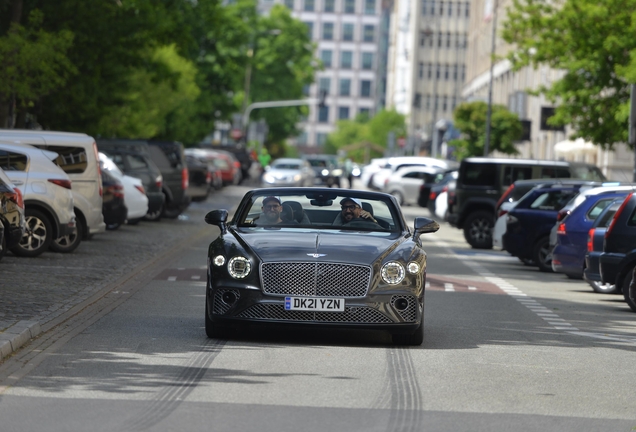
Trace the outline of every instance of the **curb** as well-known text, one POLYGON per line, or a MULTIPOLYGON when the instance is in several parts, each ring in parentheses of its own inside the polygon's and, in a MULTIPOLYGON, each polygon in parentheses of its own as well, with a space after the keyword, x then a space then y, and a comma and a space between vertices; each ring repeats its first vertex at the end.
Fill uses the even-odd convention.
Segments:
POLYGON ((37 336, 42 332, 39 321, 27 321, 23 320, 8 328, 4 332, 0 333, 0 363, 8 357, 22 346, 37 336))

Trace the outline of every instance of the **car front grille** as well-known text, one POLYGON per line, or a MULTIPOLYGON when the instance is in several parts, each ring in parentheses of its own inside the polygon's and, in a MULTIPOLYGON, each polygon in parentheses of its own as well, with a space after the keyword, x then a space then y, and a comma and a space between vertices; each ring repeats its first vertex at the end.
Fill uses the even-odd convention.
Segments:
POLYGON ((301 321, 322 322, 329 323, 333 322, 348 323, 362 323, 375 324, 394 323, 391 319, 375 309, 368 307, 346 307, 344 312, 322 312, 300 311, 293 311, 285 310, 284 305, 280 304, 256 304, 247 309, 239 314, 238 317, 243 318, 288 321, 301 321))
POLYGON ((371 278, 371 268, 367 266, 329 263, 303 262, 290 262, 286 263, 262 263, 261 271, 264 293, 277 295, 312 296, 325 297, 364 297, 367 293, 371 278))
POLYGON ((415 297, 411 296, 400 295, 398 296, 393 296, 391 299, 391 304, 397 312, 404 320, 406 322, 415 322, 417 317, 417 301, 415 297), (402 310, 395 308, 395 302, 399 299, 405 299, 408 303, 407 308, 402 310))

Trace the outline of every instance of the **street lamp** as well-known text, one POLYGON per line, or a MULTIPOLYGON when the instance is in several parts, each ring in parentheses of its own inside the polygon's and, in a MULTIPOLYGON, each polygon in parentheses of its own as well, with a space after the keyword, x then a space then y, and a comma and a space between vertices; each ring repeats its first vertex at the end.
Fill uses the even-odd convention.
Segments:
POLYGON ((496 45, 497 14, 498 4, 498 0, 494 0, 493 15, 492 40, 491 43, 491 58, 489 82, 488 97, 487 119, 486 124, 486 131, 484 145, 484 157, 488 157, 489 151, 491 134, 492 112, 492 102, 493 82, 494 64, 494 60, 496 45))

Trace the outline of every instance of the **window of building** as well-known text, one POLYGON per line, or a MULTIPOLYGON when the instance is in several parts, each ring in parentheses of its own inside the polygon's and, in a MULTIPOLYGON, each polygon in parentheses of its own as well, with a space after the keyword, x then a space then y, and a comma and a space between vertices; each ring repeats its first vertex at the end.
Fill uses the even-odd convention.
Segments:
POLYGON ((424 74, 424 63, 422 62, 421 61, 418 65, 418 78, 421 79, 423 78, 424 74))
POLYGON ((325 142, 326 144, 327 134, 325 133, 317 132, 316 135, 316 142, 317 146, 324 146, 325 142))
POLYGON ((309 39, 313 39, 313 22, 305 22, 303 23, 307 26, 308 34, 309 39))
POLYGON ((374 54, 370 52, 363 52, 362 55, 362 66, 361 64, 362 69, 368 70, 373 69, 373 62, 374 54))
POLYGON ((349 107, 341 106, 338 111, 338 119, 341 120, 348 120, 349 118, 349 107))
POLYGON ((450 48, 451 46, 451 40, 452 42, 451 34, 452 33, 448 32, 446 34, 446 48, 450 48))
POLYGON ((465 17, 468 18, 470 17, 470 2, 466 2, 465 5, 465 17))
POLYGON ((442 98, 442 111, 445 112, 447 111, 448 107, 448 98, 445 94, 442 98))
POLYGON ((284 2, 286 7, 287 7, 292 10, 294 9, 294 0, 285 0, 284 2))
POLYGON ((415 93, 413 101, 413 106, 418 109, 421 108, 421 96, 423 96, 419 93, 415 93))
POLYGON ((439 15, 442 16, 444 15, 444 1, 440 1, 439 6, 439 15))
POLYGON ((453 66, 453 80, 456 81, 457 81, 458 77, 458 66, 459 65, 455 64, 453 66))
POLYGON ((352 67, 352 61, 353 55, 352 51, 342 51, 341 54, 341 60, 340 65, 341 69, 351 69, 352 67))
POLYGON ((370 97, 371 95, 371 81, 369 80, 361 80, 360 83, 360 96, 363 97, 370 97))
POLYGON ((427 111, 430 110, 431 106, 431 96, 430 94, 426 94, 425 97, 425 108, 427 111))
POLYGON ((363 41, 366 42, 374 42, 375 38, 375 26, 373 25, 364 25, 363 36, 363 41))
POLYGON ((324 0, 324 11, 327 12, 334 12, 335 10, 335 0, 324 0))
POLYGON ((366 116, 366 117, 370 116, 370 109, 368 108, 359 108, 359 115, 366 116))
POLYGON ((437 46, 441 48, 443 45, 443 34, 442 32, 438 32, 437 37, 437 46))
POLYGON ((439 95, 435 95, 434 98, 434 109, 436 112, 439 108, 439 95))
POLYGON ((319 80, 319 90, 323 90, 327 92, 328 95, 330 93, 331 79, 328 77, 321 77, 319 80))
POLYGON ((364 11, 366 15, 374 15, 375 13, 375 0, 365 0, 364 5, 366 6, 365 7, 364 11))
POLYGON ((333 40, 333 37, 334 23, 324 22, 326 23, 323 23, 322 40, 333 40))
POLYGON ((339 84, 339 95, 342 96, 349 96, 351 92, 351 79, 346 78, 344 79, 340 79, 339 84))
POLYGON ((427 78, 430 79, 432 78, 433 64, 434 63, 427 63, 427 78))
POLYGON ((441 75, 441 66, 438 62, 438 64, 436 64, 436 73, 435 77, 438 81, 440 79, 441 75))
POLYGON ((430 15, 432 15, 434 16, 436 12, 436 2, 437 1, 433 0, 431 1, 430 2, 430 7, 429 12, 430 10, 430 15))
POLYGON ((308 84, 304 84, 306 85, 303 85, 302 93, 303 95, 308 96, 310 91, 310 85, 308 84))
POLYGON ((323 64, 326 68, 330 68, 332 65, 332 50, 323 50, 321 51, 321 55, 320 57, 323 63, 323 64))
POLYGON ((302 145, 306 145, 307 143, 307 134, 306 132, 302 132, 297 138, 297 144, 302 145))
POLYGON ((450 76, 450 66, 447 64, 445 64, 444 67, 444 78, 445 80, 449 80, 450 76))
POLYGON ((318 122, 323 123, 327 123, 329 120, 329 107, 327 106, 321 106, 323 107, 319 107, 318 116, 318 122))
POLYGON ((452 98, 451 106, 451 110, 453 110, 454 111, 457 105, 457 98, 458 97, 454 96, 452 98))
POLYGON ((314 11, 315 4, 315 0, 304 0, 304 10, 307 11, 314 11))
POLYGON ((355 12, 355 0, 344 0, 344 13, 350 14, 354 14, 355 12))
POLYGON ((354 24, 350 23, 344 23, 343 26, 343 31, 342 40, 345 41, 353 41, 354 39, 354 24))
POLYGON ((428 13, 428 0, 422 0, 422 4, 421 8, 422 12, 422 15, 427 15, 428 13))
POLYGON ((448 15, 449 17, 452 16, 453 2, 448 2, 448 15))

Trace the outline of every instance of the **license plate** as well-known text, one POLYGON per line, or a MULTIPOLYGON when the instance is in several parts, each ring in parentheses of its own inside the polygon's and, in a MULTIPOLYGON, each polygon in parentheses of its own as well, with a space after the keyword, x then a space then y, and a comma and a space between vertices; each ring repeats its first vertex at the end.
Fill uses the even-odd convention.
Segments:
POLYGON ((321 311, 338 312, 344 312, 345 308, 345 299, 341 298, 324 298, 302 297, 285 297, 285 310, 321 311))

